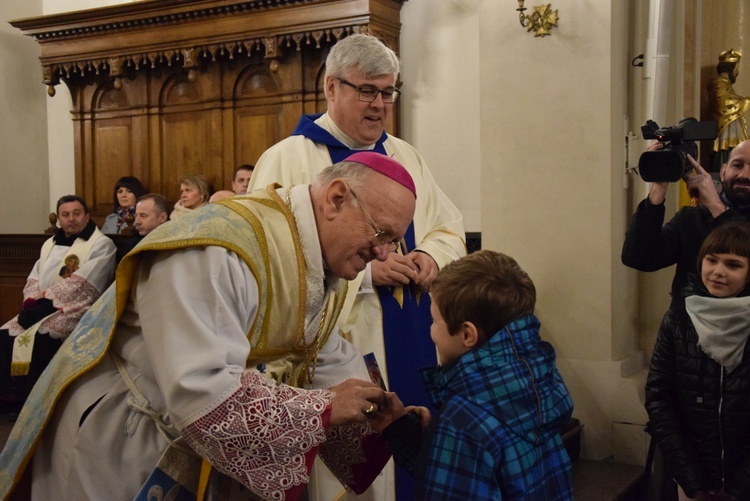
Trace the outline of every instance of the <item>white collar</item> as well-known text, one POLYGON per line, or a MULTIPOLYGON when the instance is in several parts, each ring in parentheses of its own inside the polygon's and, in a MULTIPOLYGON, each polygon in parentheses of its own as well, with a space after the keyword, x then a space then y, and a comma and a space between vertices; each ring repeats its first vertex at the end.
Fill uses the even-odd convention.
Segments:
POLYGON ((375 148, 375 143, 368 145, 358 143, 345 134, 334 122, 332 118, 326 112, 323 115, 313 122, 328 132, 336 139, 352 150, 371 150, 375 148))

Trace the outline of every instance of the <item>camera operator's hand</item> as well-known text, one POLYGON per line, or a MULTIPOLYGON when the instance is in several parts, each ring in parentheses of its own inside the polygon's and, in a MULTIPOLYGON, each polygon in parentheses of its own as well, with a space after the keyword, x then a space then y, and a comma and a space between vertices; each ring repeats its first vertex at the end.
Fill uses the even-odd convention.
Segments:
POLYGON ((687 155, 687 159, 693 167, 693 171, 683 178, 687 186, 689 193, 693 196, 697 193, 702 205, 708 209, 715 218, 728 209, 718 195, 713 179, 709 173, 703 169, 700 165, 691 155, 687 155))
MULTIPOLYGON (((664 203, 669 183, 667 182, 653 182, 648 196, 649 200, 652 205, 659 205, 664 203)), ((647 147, 647 151, 663 150, 664 144, 660 142, 656 142, 647 147)))

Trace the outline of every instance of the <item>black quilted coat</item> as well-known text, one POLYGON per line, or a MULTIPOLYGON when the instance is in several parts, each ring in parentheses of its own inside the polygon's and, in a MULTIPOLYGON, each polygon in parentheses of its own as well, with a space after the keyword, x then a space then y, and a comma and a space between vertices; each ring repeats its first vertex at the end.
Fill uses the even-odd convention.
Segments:
MULTIPOLYGON (((697 334, 684 308, 665 314, 658 334, 646 386, 646 406, 649 416, 648 432, 657 440, 664 457, 667 471, 691 498, 701 489, 729 493, 739 500, 750 500, 750 340, 746 345, 742 363, 730 373, 703 352, 697 344, 697 334)), ((693 288, 689 293, 702 293, 693 288)))

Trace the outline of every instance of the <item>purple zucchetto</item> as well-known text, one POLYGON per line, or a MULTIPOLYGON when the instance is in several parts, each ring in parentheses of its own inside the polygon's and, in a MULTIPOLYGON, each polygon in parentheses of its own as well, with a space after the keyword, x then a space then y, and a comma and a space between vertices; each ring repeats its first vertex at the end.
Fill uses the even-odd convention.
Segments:
POLYGON ((360 163, 394 180, 411 191, 416 199, 416 191, 414 181, 402 164, 393 158, 382 154, 371 151, 360 151, 349 156, 344 161, 360 163))

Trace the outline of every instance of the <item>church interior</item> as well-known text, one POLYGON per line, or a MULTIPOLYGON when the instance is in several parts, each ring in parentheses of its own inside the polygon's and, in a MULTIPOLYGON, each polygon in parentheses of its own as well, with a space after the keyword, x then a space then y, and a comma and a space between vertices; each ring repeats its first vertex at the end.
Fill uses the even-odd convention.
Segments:
MULTIPOLYGON (((0 145, 3 181, 0 185, 0 283, 3 323, 15 314, 23 283, 43 241, 57 198, 71 192, 86 198, 98 225, 112 209, 111 187, 120 176, 135 175, 173 202, 180 198, 178 178, 197 171, 209 177, 217 189, 227 189, 235 165, 256 162, 265 149, 290 134, 301 114, 325 111, 320 69, 328 49, 341 37, 360 32, 376 35, 399 54, 403 65, 398 85, 402 92, 388 129, 420 150, 438 184, 463 215, 469 249, 493 249, 512 255, 535 281, 542 338, 554 345, 559 369, 573 397, 576 425, 569 430, 579 465, 574 474, 576 499, 623 499, 642 474, 649 448, 644 386, 659 323, 669 305, 673 267, 647 274, 623 266, 620 256, 630 217, 649 189, 637 172, 638 158, 650 143, 640 131, 646 120, 672 126, 685 117, 713 120, 707 89, 720 54, 730 49, 749 54, 750 0, 628 0, 525 2, 506 0, 185 0, 4 0, 0 6, 0 145)), ((672 188, 666 200, 668 218, 689 201, 684 189, 672 188)), ((744 59, 733 89, 740 95, 750 95, 750 67, 744 59)), ((700 141, 700 164, 711 165, 712 141, 700 141)))

